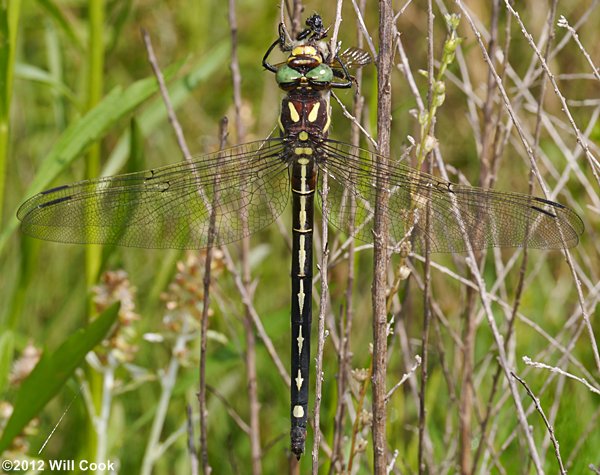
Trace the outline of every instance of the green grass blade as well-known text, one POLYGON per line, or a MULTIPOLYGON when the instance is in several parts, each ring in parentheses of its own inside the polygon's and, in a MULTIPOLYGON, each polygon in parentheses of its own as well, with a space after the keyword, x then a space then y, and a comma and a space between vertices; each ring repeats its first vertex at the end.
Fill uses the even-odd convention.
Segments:
POLYGON ((5 194, 6 169, 8 157, 10 130, 10 104, 12 96, 12 90, 16 47, 20 6, 20 0, 14 0, 7 3, 3 2, 0 6, 0 224, 3 224, 3 214, 5 194))
POLYGON ((15 68, 15 74, 18 79, 26 80, 39 83, 48 86, 58 93, 65 97, 79 108, 80 106, 78 99, 72 91, 63 83, 58 80, 47 71, 32 65, 18 63, 15 68))
POLYGON ((83 42, 72 25, 73 21, 73 18, 67 19, 60 8, 56 4, 56 3, 49 0, 38 0, 38 2, 56 22, 64 32, 69 39, 71 44, 75 46, 80 51, 84 51, 83 42))
POLYGON ((73 334, 52 354, 44 354, 28 378, 24 380, 15 397, 14 410, 0 439, 0 453, 7 449, 10 443, 23 429, 63 387, 66 382, 83 362, 86 354, 102 341, 107 335, 117 318, 119 308, 119 304, 115 303, 105 311, 87 327, 79 330, 73 334))
POLYGON ((4 394, 5 389, 13 358, 14 346, 14 333, 11 331, 4 331, 0 336, 0 394, 4 394))

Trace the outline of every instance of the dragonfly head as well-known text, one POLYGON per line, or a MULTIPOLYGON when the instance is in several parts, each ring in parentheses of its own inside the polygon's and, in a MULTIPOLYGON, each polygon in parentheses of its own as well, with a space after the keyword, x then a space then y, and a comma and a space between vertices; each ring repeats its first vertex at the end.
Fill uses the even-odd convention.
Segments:
POLYGON ((302 90, 307 91, 312 90, 321 91, 333 88, 347 88, 353 85, 352 79, 341 57, 349 51, 349 60, 355 65, 361 66, 368 63, 370 59, 369 54, 356 48, 350 49, 338 55, 325 40, 328 30, 323 25, 323 21, 317 13, 306 19, 306 28, 296 36, 295 40, 289 42, 289 36, 283 22, 279 27, 279 37, 268 49, 263 58, 263 65, 267 70, 276 73, 276 80, 280 88, 286 91, 302 90), (268 58, 273 49, 278 46, 280 50, 290 54, 285 62, 274 65, 269 62, 268 58))
POLYGON ((326 35, 327 31, 323 26, 320 16, 315 14, 305 21, 308 27, 299 34, 291 49, 291 53, 287 60, 277 71, 276 79, 279 86, 285 90, 291 90, 297 88, 305 88, 324 89, 330 86, 333 79, 333 70, 325 63, 329 53, 328 45, 322 40, 326 35))

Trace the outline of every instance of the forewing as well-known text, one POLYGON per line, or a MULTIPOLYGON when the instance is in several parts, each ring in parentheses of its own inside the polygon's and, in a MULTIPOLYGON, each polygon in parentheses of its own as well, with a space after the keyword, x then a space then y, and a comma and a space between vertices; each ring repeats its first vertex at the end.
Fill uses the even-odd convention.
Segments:
MULTIPOLYGON (((395 246, 408 235, 414 249, 423 252, 425 248, 425 237, 429 238, 430 252, 465 252, 470 244, 473 249, 526 246, 531 248, 552 249, 576 246, 583 231, 583 224, 578 215, 561 204, 528 195, 455 185, 391 160, 382 171, 389 179, 389 203, 384 211, 389 220, 390 245, 395 246), (428 225, 426 219, 428 211, 430 217, 428 225)), ((348 234, 370 243, 373 239, 373 216, 376 198, 376 179, 375 166, 378 156, 371 152, 334 141, 327 141, 323 146, 330 187, 329 202, 331 223, 348 234)))
POLYGON ((279 216, 287 204, 289 194, 287 164, 282 158, 283 145, 280 139, 270 139, 242 145, 175 164, 140 172, 86 181, 54 188, 32 197, 21 206, 17 214, 25 234, 45 240, 73 243, 98 243, 150 248, 200 249, 207 246, 212 209, 214 213, 215 245, 236 241, 266 226, 279 216))

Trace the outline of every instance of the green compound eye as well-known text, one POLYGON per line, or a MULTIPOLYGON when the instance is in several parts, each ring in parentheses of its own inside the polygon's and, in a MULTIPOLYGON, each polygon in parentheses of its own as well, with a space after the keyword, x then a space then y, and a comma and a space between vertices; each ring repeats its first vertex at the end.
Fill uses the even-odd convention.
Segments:
POLYGON ((332 69, 328 66, 324 64, 321 64, 307 72, 306 77, 310 80, 323 83, 328 83, 333 81, 333 74, 332 69))
POLYGON ((279 68, 276 74, 276 80, 279 85, 284 84, 288 84, 296 82, 302 77, 301 73, 300 73, 287 65, 283 65, 283 66, 279 68))

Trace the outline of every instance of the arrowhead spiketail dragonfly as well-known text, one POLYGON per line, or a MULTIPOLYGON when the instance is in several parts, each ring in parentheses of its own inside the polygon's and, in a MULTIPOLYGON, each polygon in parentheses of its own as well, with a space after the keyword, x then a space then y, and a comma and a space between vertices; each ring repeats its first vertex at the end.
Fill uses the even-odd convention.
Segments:
MULTIPOLYGON (((266 70, 275 73, 278 86, 285 92, 279 118, 280 136, 243 144, 187 161, 145 171, 83 181, 50 189, 30 198, 17 211, 24 233, 37 238, 68 243, 96 243, 148 248, 200 249, 210 246, 209 233, 213 225, 215 246, 233 242, 270 224, 286 207, 291 190, 293 212, 291 280, 291 450, 299 458, 304 450, 308 418, 309 377, 313 263, 312 256, 313 215, 315 194, 324 174, 328 177, 329 223, 359 239, 372 242, 372 225, 376 196, 376 168, 379 157, 376 153, 328 138, 331 119, 330 94, 332 89, 353 87, 353 79, 348 68, 362 66, 371 61, 368 53, 354 47, 339 53, 324 41, 327 30, 316 13, 306 21, 306 28, 290 41, 284 26, 280 25, 279 36, 266 51, 262 63, 266 70), (285 62, 273 65, 268 60, 275 47, 289 55, 285 62)), ((544 249, 557 249, 575 246, 583 232, 583 223, 576 213, 559 203, 528 195, 453 184, 394 161, 378 169, 389 178, 389 203, 383 211, 388 220, 391 247, 409 237, 412 250, 426 252, 463 252, 469 249, 523 246, 544 249)))

